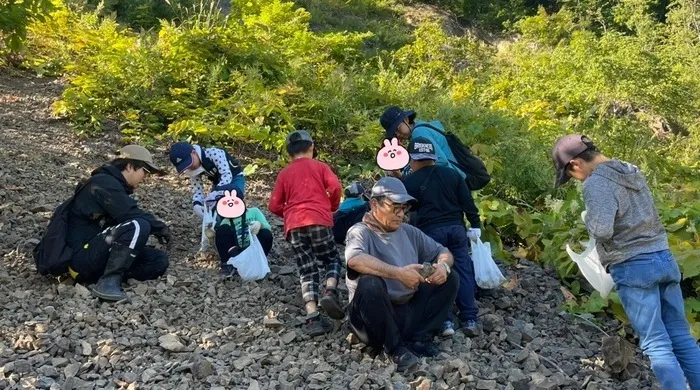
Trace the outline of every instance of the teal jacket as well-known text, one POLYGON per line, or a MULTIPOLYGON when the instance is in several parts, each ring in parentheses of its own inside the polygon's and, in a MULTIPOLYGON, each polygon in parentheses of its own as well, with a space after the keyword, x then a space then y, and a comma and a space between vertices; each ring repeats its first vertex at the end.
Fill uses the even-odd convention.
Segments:
MULTIPOLYGON (((427 126, 419 126, 422 124, 428 124, 445 132, 443 125, 438 121, 434 121, 430 122, 417 120, 411 135, 411 140, 412 140, 418 137, 424 137, 430 140, 435 147, 436 158, 436 165, 445 166, 453 169, 459 173, 462 179, 466 179, 467 175, 457 167, 456 160, 445 136, 427 126)), ((403 174, 411 174, 410 169, 408 169, 403 174)))

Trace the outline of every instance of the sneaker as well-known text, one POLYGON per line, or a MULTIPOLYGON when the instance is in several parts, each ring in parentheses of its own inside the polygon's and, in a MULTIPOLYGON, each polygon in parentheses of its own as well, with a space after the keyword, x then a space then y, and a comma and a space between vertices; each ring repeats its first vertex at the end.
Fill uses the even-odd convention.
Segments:
POLYGON ((449 337, 455 334, 454 326, 453 322, 448 320, 444 322, 441 334, 444 337, 449 337))
POLYGON ((433 343, 429 341, 415 341, 408 344, 407 346, 413 353, 419 357, 434 357, 440 354, 441 350, 433 343))
POLYGON ((410 350, 404 345, 400 345, 391 356, 391 361, 397 365, 397 371, 402 372, 406 372, 414 370, 418 365, 420 361, 418 357, 410 350))
POLYGON ((334 319, 339 320, 345 318, 345 313, 339 302, 337 290, 334 288, 326 288, 322 295, 320 301, 320 305, 329 316, 334 319))
POLYGON ((475 337, 479 335, 479 331, 477 325, 477 321, 475 320, 468 320, 463 323, 463 325, 461 329, 465 336, 470 337, 475 337))
POLYGON ((231 278, 236 275, 236 270, 234 266, 230 264, 225 263, 221 263, 220 275, 222 279, 227 279, 231 278))
POLYGON ((303 331, 310 336, 314 337, 330 332, 333 328, 333 324, 324 317, 320 313, 316 312, 314 316, 308 317, 304 326, 303 331))

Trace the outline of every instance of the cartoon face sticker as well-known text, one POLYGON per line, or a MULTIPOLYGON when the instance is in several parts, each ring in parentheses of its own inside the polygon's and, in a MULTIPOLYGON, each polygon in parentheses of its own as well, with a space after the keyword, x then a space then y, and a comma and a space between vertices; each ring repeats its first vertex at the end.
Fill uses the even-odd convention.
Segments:
POLYGON ((216 206, 216 210, 219 215, 225 218, 237 218, 243 215, 246 209, 246 207, 243 200, 237 197, 236 189, 232 191, 225 191, 224 194, 225 196, 218 201, 216 206))
POLYGON ((384 170, 390 171, 402 169, 409 163, 410 157, 408 151, 398 144, 398 138, 394 138, 390 141, 388 140, 384 140, 384 147, 380 149, 377 155, 377 163, 380 168, 384 170))

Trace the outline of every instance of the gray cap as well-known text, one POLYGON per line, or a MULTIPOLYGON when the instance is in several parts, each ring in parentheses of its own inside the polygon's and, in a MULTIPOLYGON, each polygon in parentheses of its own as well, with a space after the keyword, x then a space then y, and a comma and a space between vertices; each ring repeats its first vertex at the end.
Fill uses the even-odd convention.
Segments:
POLYGON ((310 134, 305 130, 297 130, 288 135, 286 139, 286 144, 287 146, 292 143, 294 142, 301 141, 308 141, 313 142, 313 140, 310 134))
POLYGON ((567 172, 567 166, 571 160, 577 157, 582 153, 590 148, 594 147, 592 140, 584 135, 580 134, 571 134, 558 139, 552 151, 552 158, 557 173, 556 174, 555 188, 569 181, 570 177, 567 172))
POLYGON ((386 197, 395 203, 406 203, 415 201, 417 200, 408 194, 404 185, 399 179, 387 176, 382 178, 372 187, 371 198, 386 197))

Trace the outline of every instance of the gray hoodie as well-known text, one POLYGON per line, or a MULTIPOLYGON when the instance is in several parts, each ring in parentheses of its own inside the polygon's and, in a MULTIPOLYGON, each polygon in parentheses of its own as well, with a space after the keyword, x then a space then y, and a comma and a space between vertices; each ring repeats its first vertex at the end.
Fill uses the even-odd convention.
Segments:
POLYGON ((590 235, 596 239, 601 262, 606 268, 610 265, 623 262, 638 255, 669 249, 666 233, 658 214, 644 176, 636 166, 616 159, 612 160, 599 164, 592 174, 583 182, 583 195, 586 206, 585 224, 590 235))

